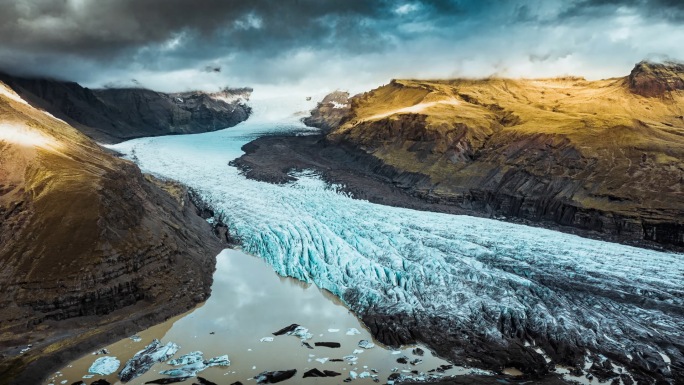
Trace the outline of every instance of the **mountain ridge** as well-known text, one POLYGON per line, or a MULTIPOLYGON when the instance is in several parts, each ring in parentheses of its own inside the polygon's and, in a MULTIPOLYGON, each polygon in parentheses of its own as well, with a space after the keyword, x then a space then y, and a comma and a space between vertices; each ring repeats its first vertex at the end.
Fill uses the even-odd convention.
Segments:
POLYGON ((252 91, 251 88, 225 89, 212 93, 200 91, 193 91, 174 93, 164 93, 142 88, 115 88, 91 89, 80 86, 78 83, 44 78, 30 78, 18 77, 0 73, 0 79, 33 106, 42 109, 67 122, 97 141, 104 143, 114 143, 145 136, 152 136, 208 132, 233 126, 247 119, 251 113, 251 109, 246 103, 252 91))

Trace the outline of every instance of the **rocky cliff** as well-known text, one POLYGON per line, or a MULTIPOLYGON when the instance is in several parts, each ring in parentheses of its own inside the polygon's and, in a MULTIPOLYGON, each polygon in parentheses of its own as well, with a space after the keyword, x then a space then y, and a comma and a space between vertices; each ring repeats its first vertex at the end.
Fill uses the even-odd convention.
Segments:
POLYGON ((342 91, 335 91, 325 96, 323 100, 317 104, 317 107, 311 111, 311 115, 302 119, 307 126, 321 128, 325 133, 343 124, 350 115, 350 110, 349 93, 342 91))
POLYGON ((168 94, 140 88, 125 88, 89 89, 72 82, 66 82, 48 79, 15 77, 0 73, 0 80, 9 86, 30 104, 46 111, 74 126, 92 138, 103 143, 114 143, 145 136, 198 133, 217 130, 233 126, 247 119, 252 110, 245 103, 252 91, 248 88, 234 89, 226 89, 216 93, 208 93, 198 91, 168 94))
MULTIPOLYGON (((638 241, 643 240, 677 246, 684 245, 684 67, 678 64, 656 64, 641 62, 628 77, 594 81, 572 77, 548 79, 502 79, 426 81, 399 80, 353 98, 347 116, 325 136, 325 143, 357 148, 380 160, 385 167, 378 167, 374 173, 415 196, 433 203, 449 205, 498 217, 510 217, 588 230, 638 241)), ((314 115, 325 112, 319 108, 314 115)))
POLYGON ((4 84, 0 83, 0 290, 3 294, 0 300, 0 383, 36 383, 51 370, 95 346, 126 335, 188 309, 208 297, 216 255, 222 246, 183 187, 146 176, 132 163, 109 155, 96 144, 67 123, 31 106, 4 84))

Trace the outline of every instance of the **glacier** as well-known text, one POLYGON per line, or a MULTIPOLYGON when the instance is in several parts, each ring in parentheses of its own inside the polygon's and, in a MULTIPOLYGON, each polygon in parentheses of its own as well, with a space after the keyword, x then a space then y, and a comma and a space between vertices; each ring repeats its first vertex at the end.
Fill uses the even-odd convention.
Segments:
POLYGON ((600 364, 606 357, 667 379, 684 377, 684 256, 594 240, 544 229, 474 217, 425 212, 379 205, 352 198, 339 186, 325 184, 312 170, 293 173, 297 181, 279 186, 247 179, 227 163, 243 154, 240 146, 264 134, 290 132, 301 136, 314 131, 300 124, 297 112, 309 110, 314 103, 294 98, 270 98, 257 92, 252 96, 253 116, 236 127, 206 134, 144 138, 109 146, 137 163, 145 172, 186 183, 214 208, 218 219, 222 219, 242 242, 243 249, 266 260, 278 274, 313 283, 339 297, 367 322, 373 314, 396 318, 396 329, 425 326, 421 334, 427 344, 433 343, 426 333, 438 326, 453 335, 461 333, 467 341, 437 351, 453 360, 461 354, 469 355, 473 338, 506 348, 522 349, 544 364, 536 348, 556 361, 572 355, 571 363, 584 362, 585 356, 600 364))

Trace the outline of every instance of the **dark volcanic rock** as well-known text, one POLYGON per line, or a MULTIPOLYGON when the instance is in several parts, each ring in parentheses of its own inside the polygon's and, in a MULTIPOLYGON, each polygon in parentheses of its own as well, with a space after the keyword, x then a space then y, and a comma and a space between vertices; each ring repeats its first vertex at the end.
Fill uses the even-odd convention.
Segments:
POLYGON ((334 377, 339 376, 342 374, 340 373, 328 370, 321 371, 316 368, 314 368, 304 373, 303 378, 314 377, 334 377))
POLYGON ((198 376, 197 379, 200 385, 217 385, 217 384, 202 377, 198 376))
POLYGON ((183 382, 187 380, 192 377, 176 377, 174 378, 163 378, 145 382, 145 384, 170 384, 174 383, 183 382))
POLYGON ((107 380, 103 379, 99 379, 91 383, 91 385, 110 385, 110 384, 107 380))
POLYGON ((341 344, 337 342, 315 342, 315 346, 319 346, 331 348, 340 348, 341 346, 341 344))
POLYGON ((662 63, 654 63, 643 61, 636 65, 628 77, 628 82, 630 90, 637 94, 648 97, 660 97, 665 96, 669 91, 684 90, 684 64, 672 62, 662 63))
POLYGON ((276 336, 285 335, 285 334, 293 332, 299 325, 297 324, 292 324, 279 330, 273 333, 272 334, 276 336))
POLYGON ((271 384, 281 382, 291 378, 296 374, 297 370, 292 368, 291 370, 277 371, 265 371, 259 374, 254 377, 258 384, 271 384))
POLYGON ((140 88, 115 89, 115 88, 93 90, 82 87, 76 83, 46 79, 13 77, 5 74, 0 74, 0 79, 14 89, 21 97, 34 106, 47 111, 77 128, 95 140, 106 143, 115 143, 139 137, 176 134, 200 133, 231 127, 247 119, 252 110, 244 103, 253 90, 246 88, 232 90, 228 89, 215 93, 208 93, 197 91, 168 94, 140 88))
MULTIPOLYGON (((568 382, 556 375, 544 377, 543 379, 531 379, 527 378, 513 379, 509 377, 472 375, 461 375, 443 379, 436 381, 431 381, 421 382, 421 384, 430 385, 496 385, 509 384, 513 385, 517 384, 552 385, 576 385, 576 383, 568 382)), ((411 384, 415 384, 415 382, 396 382, 395 385, 411 384)), ((395 378, 399 378, 398 374, 395 378)))

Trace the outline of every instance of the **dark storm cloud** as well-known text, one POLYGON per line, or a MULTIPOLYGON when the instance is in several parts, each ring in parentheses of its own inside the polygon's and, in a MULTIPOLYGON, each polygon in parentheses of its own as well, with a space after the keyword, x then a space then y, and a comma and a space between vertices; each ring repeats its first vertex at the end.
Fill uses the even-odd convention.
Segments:
POLYGON ((657 20, 684 21, 684 0, 580 0, 569 4, 557 17, 561 20, 568 18, 604 17, 615 13, 616 9, 623 7, 635 10, 642 16, 657 20))
POLYGON ((387 7, 386 3, 355 0, 331 1, 301 0, 297 1, 265 0, 236 1, 232 0, 117 0, 79 1, 57 0, 9 1, 3 0, 0 16, 0 32, 4 45, 30 50, 76 53, 86 55, 108 55, 127 48, 135 48, 150 44, 161 43, 180 33, 187 33, 203 38, 212 38, 220 34, 231 39, 232 45, 246 47, 266 41, 291 41, 319 36, 326 33, 326 27, 321 24, 321 18, 327 18, 333 22, 377 17, 387 7), (263 32, 247 34, 247 30, 257 30, 263 32))
POLYGON ((676 0, 371 0, 0 0, 0 69, 24 74, 54 76, 95 84, 139 79, 144 84, 166 87, 225 82, 280 84, 317 77, 326 81, 363 78, 372 81, 398 76, 485 76, 493 73, 525 76, 541 69, 549 74, 604 65, 609 59, 621 69, 646 55, 676 55, 674 41, 681 36, 684 2, 676 0), (657 42, 653 37, 663 35, 662 31, 670 31, 657 42))

